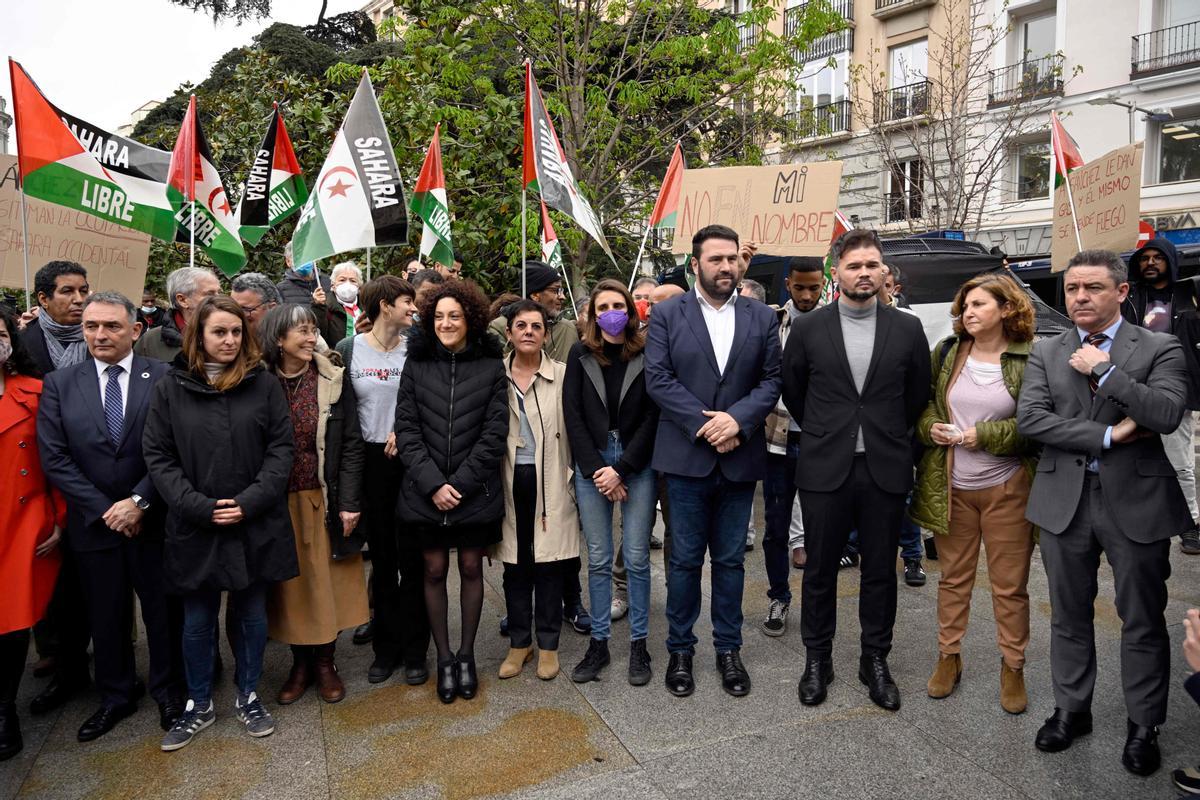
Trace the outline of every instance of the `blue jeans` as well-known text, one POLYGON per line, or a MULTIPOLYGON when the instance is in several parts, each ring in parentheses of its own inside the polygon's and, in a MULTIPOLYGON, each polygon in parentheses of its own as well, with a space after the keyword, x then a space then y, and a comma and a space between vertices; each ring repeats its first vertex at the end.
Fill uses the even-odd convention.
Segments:
POLYGON ((799 444, 787 445, 787 455, 768 453, 767 462, 767 473, 763 483, 763 491, 765 506, 765 531, 762 541, 764 560, 769 583, 768 596, 770 600, 777 600, 790 605, 792 598, 789 581, 791 567, 789 541, 793 505, 797 492, 795 482, 799 444))
POLYGON ((742 640, 745 536, 752 510, 756 482, 735 482, 724 478, 718 466, 707 477, 695 478, 666 474, 672 520, 672 546, 668 579, 667 615, 669 628, 667 646, 670 653, 693 653, 697 640, 692 630, 701 608, 701 577, 706 549, 711 560, 711 612, 715 650, 722 652, 740 648, 742 640))
MULTIPOLYGON (((627 499, 622 503, 622 550, 627 576, 631 641, 648 637, 648 623, 650 591, 649 541, 656 514, 657 485, 655 471, 648 466, 642 470, 626 476, 627 499)), ((584 476, 576 466, 574 481, 581 524, 588 549, 588 584, 592 614, 591 638, 601 640, 610 639, 612 590, 612 567, 614 554, 612 530, 613 503, 596 488, 590 476, 584 476)), ((617 431, 610 431, 606 448, 602 455, 606 465, 611 466, 621 457, 623 450, 617 431)))
MULTIPOLYGON (((256 689, 262 673, 263 658, 267 640, 266 584, 255 583, 241 590, 230 592, 227 619, 235 661, 235 683, 242 701, 256 689)), ((189 696, 199 708, 206 708, 212 696, 212 675, 221 597, 221 591, 203 590, 183 596, 184 612, 182 646, 189 696)))

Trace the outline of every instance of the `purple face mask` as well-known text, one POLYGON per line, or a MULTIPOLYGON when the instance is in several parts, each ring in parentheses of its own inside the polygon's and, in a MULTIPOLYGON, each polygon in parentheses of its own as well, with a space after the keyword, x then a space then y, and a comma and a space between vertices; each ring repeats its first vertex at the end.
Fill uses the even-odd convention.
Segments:
POLYGON ((597 316, 597 323, 602 330, 612 336, 616 336, 622 333, 625 329, 628 323, 629 318, 627 312, 623 310, 610 310, 604 312, 597 316))

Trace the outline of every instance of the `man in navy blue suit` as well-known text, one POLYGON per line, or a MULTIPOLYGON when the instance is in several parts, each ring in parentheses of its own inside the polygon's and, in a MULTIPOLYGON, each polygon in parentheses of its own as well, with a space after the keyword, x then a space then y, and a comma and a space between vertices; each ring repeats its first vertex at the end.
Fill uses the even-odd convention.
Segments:
POLYGON ((689 696, 694 690, 692 661, 697 640, 692 629, 701 609, 701 571, 707 549, 711 562, 711 609, 717 666, 726 693, 741 697, 750 691, 750 678, 740 658, 745 540, 756 483, 765 476, 767 456, 764 422, 781 394, 781 352, 776 314, 767 305, 738 297, 739 243, 737 234, 726 226, 713 225, 700 229, 693 238, 692 270, 696 277, 696 289, 657 305, 651 316, 645 366, 647 390, 661 409, 653 460, 654 469, 665 474, 672 517, 672 533, 667 602, 669 661, 665 685, 674 696, 689 696))
POLYGON ((83 309, 82 325, 89 356, 84 362, 58 369, 46 377, 38 417, 38 439, 41 460, 48 478, 67 499, 68 521, 65 540, 79 565, 93 641, 96 682, 102 705, 78 730, 79 741, 94 741, 136 710, 139 692, 129 627, 135 590, 141 603, 150 654, 149 688, 160 709, 160 723, 166 730, 182 712, 183 678, 179 640, 181 615, 169 613, 162 575, 164 507, 150 479, 142 454, 142 430, 155 385, 169 371, 165 363, 132 354, 132 347, 141 330, 133 303, 116 291, 90 294, 83 309))

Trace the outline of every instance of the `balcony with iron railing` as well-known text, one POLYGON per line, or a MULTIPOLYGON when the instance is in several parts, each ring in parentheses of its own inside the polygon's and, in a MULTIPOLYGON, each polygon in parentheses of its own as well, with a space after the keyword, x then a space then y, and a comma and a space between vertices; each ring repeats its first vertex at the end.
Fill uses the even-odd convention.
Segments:
POLYGON ((931 89, 931 81, 925 80, 916 83, 876 92, 874 99, 874 117, 877 124, 891 123, 923 115, 928 112, 931 89))
POLYGON ((988 102, 989 108, 1025 100, 1062 95, 1064 87, 1063 78, 1063 56, 1055 54, 1034 59, 1030 59, 996 70, 990 70, 990 84, 988 102))
POLYGON ((1132 37, 1131 78, 1135 78, 1193 67, 1200 67, 1200 20, 1151 32, 1132 37))
MULTIPOLYGON (((797 61, 809 61, 826 58, 837 53, 853 50, 853 27, 846 23, 840 30, 836 30, 819 37, 812 42, 807 49, 797 52, 796 57, 797 61)), ((784 19, 784 34, 789 38, 797 34, 807 9, 808 3, 786 9, 784 19)), ((853 0, 832 0, 830 4, 833 11, 841 15, 842 19, 849 23, 853 22, 853 0)))
POLYGON ((807 108, 803 107, 787 113, 784 119, 795 128, 789 132, 792 141, 828 137, 850 132, 851 101, 845 99, 807 108))
POLYGON ((749 22, 740 22, 737 24, 738 38, 737 52, 742 53, 755 47, 757 43, 758 33, 757 26, 749 22))
POLYGON ((878 19, 885 19, 905 13, 909 11, 930 6, 936 4, 938 0, 875 0, 875 10, 872 15, 878 19))

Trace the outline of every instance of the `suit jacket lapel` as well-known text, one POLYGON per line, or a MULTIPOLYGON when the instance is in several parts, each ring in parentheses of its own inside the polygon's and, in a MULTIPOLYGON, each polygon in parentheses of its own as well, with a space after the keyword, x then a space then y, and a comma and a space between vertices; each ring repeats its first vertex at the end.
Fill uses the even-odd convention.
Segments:
POLYGON ((905 313, 903 312, 896 312, 880 304, 876 311, 876 319, 875 332, 871 358, 867 374, 864 380, 863 389, 863 394, 865 394, 870 385, 887 344, 894 313, 905 313))
POLYGON ((741 299, 734 304, 735 322, 734 334, 730 352, 727 359, 725 373, 729 372, 739 353, 743 348, 751 326, 751 308, 747 299, 741 299))
POLYGON ((109 437, 99 385, 94 359, 89 356, 77 371, 77 380, 85 403, 94 421, 105 440, 109 442, 109 437))
POLYGON ((717 363, 709 332, 699 305, 700 300, 692 290, 682 297, 682 304, 684 316, 692 330, 695 337, 700 342, 700 347, 714 372, 720 377, 720 370, 717 363))
POLYGON ((853 375, 849 364, 840 322, 840 312, 835 301, 830 307, 832 311, 825 314, 825 321, 827 332, 831 340, 835 356, 844 369, 845 375, 851 388, 855 388, 853 375))
MULTIPOLYGON (((1127 362, 1137 348, 1139 327, 1127 321, 1123 321, 1119 327, 1113 342, 1109 350, 1109 358, 1114 367, 1124 369, 1127 362)), ((1106 402, 1092 402, 1090 409, 1089 418, 1094 419, 1106 406, 1106 402)), ((1088 391, 1090 397, 1090 385, 1088 391)))
POLYGON ((130 371, 121 441, 122 447, 128 441, 131 431, 137 427, 138 418, 146 405, 146 399, 150 386, 150 372, 147 364, 141 362, 140 357, 135 356, 130 366, 130 371))

